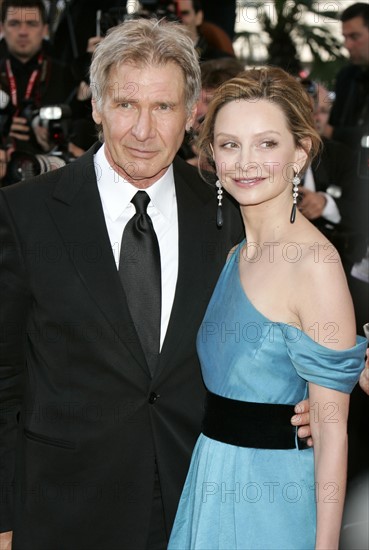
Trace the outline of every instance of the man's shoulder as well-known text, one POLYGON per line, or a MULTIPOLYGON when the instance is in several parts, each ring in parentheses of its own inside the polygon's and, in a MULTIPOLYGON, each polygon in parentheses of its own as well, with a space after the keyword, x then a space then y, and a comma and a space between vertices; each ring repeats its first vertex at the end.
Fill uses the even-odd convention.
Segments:
POLYGON ((346 82, 350 83, 352 79, 356 78, 361 72, 361 68, 356 65, 350 64, 348 65, 343 67, 338 73, 336 78, 337 84, 344 82, 346 82))
POLYGON ((174 177, 176 181, 177 186, 183 184, 196 195, 204 201, 210 199, 212 192, 212 186, 205 178, 201 177, 197 168, 191 165, 177 155, 174 159, 173 164, 174 177))
POLYGON ((176 155, 173 161, 173 163, 174 173, 179 172, 183 175, 188 175, 192 177, 200 178, 201 179, 197 168, 187 162, 182 158, 178 155, 176 155))
POLYGON ((330 139, 323 137, 322 140, 323 146, 321 150, 321 156, 317 160, 318 163, 321 158, 328 157, 332 157, 335 161, 339 161, 342 156, 346 158, 352 159, 353 155, 352 150, 345 144, 338 141, 334 139, 330 139))
MULTIPOLYGON (((207 213, 211 211, 214 223, 216 229, 216 210, 218 202, 217 197, 217 189, 215 185, 216 175, 212 173, 206 172, 200 176, 198 169, 177 156, 173 161, 174 175, 175 179, 180 173, 181 178, 192 192, 191 196, 196 196, 198 203, 203 205, 208 208, 207 213)), ((231 196, 224 192, 222 209, 224 214, 225 224, 222 233, 233 232, 236 236, 243 235, 243 225, 238 204, 231 196)))
POLYGON ((174 175, 175 177, 179 175, 185 180, 188 185, 201 194, 204 194, 204 199, 212 195, 216 189, 215 186, 215 182, 217 178, 215 174, 205 171, 200 173, 198 168, 190 164, 177 155, 173 161, 174 175))

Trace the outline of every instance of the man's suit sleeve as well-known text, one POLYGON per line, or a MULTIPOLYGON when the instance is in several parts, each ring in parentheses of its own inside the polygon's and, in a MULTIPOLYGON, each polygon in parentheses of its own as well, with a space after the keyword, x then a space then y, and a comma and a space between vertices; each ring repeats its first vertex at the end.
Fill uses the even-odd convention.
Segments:
POLYGON ((0 191, 0 484, 0 532, 12 530, 12 517, 14 485, 15 451, 20 411, 22 399, 23 373, 25 366, 26 323, 30 304, 30 295, 27 289, 24 265, 22 259, 22 248, 3 192, 0 191))

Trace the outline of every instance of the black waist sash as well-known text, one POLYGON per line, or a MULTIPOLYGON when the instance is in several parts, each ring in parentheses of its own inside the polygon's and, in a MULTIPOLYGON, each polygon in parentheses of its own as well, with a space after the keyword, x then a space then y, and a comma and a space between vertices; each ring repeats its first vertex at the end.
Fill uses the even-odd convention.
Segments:
POLYGON ((267 449, 290 449, 294 448, 303 449, 308 448, 306 442, 298 438, 296 434, 297 428, 291 425, 291 417, 295 414, 293 405, 246 402, 230 399, 208 392, 205 403, 205 413, 202 426, 202 433, 209 438, 236 446, 267 449))

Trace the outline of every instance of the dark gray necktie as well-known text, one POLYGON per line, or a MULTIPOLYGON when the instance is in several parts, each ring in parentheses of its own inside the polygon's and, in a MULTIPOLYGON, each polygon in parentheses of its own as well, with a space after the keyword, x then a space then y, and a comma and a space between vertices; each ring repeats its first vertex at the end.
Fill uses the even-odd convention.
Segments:
POLYGON ((122 238, 119 265, 119 273, 126 295, 130 312, 141 342, 151 374, 153 375, 158 359, 160 344, 161 298, 161 276, 160 253, 157 237, 150 217, 147 213, 147 207, 150 201, 149 195, 144 191, 138 191, 131 201, 136 208, 136 212, 125 227, 122 238))

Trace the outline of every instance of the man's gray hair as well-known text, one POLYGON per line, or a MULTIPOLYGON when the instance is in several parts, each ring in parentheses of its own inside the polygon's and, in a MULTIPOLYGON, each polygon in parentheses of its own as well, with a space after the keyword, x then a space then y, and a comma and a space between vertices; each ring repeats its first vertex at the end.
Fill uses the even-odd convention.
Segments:
POLYGON ((175 63, 183 73, 185 86, 185 103, 188 114, 197 100, 201 89, 201 74, 197 54, 192 41, 183 25, 173 22, 168 22, 164 20, 146 19, 141 18, 126 21, 110 30, 105 38, 98 45, 93 55, 90 70, 90 82, 92 97, 96 102, 96 107, 100 112, 106 95, 106 89, 109 84, 109 76, 110 70, 122 64, 129 63, 139 67, 164 66, 168 63, 175 63))

